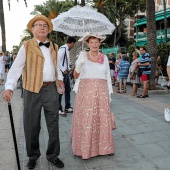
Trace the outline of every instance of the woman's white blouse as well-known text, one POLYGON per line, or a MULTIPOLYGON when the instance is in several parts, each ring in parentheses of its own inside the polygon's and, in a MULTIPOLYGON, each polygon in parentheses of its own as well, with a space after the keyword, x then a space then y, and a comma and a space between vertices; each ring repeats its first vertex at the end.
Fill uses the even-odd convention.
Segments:
POLYGON ((77 79, 73 89, 73 91, 77 92, 80 80, 83 79, 102 79, 107 80, 108 87, 109 91, 109 94, 113 93, 112 85, 111 82, 110 71, 109 64, 107 56, 104 56, 104 60, 103 64, 93 62, 87 59, 86 52, 82 51, 84 52, 80 52, 79 56, 76 62, 76 66, 78 63, 85 62, 82 65, 79 78, 77 79))

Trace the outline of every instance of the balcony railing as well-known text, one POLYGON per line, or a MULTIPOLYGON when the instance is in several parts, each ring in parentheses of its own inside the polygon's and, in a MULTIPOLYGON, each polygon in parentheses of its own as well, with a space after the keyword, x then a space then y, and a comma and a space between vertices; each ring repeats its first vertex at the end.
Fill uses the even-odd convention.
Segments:
MULTIPOLYGON (((140 39, 145 38, 147 37, 147 33, 141 33, 139 34, 140 33, 136 34, 136 39, 140 39)), ((156 33, 157 37, 162 36, 164 37, 164 29, 160 30, 157 30, 156 33)), ((167 31, 167 36, 168 34, 170 38, 170 28, 168 28, 167 31)))

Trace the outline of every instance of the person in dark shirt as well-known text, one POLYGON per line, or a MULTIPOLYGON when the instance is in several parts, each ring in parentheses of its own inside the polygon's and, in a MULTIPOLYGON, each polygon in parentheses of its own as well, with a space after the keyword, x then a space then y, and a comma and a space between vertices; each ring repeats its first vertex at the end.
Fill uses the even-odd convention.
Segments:
POLYGON ((112 78, 112 85, 115 85, 115 79, 116 81, 115 76, 115 64, 116 60, 114 56, 114 53, 110 53, 110 56, 108 60, 109 60, 110 69, 110 73, 112 78))

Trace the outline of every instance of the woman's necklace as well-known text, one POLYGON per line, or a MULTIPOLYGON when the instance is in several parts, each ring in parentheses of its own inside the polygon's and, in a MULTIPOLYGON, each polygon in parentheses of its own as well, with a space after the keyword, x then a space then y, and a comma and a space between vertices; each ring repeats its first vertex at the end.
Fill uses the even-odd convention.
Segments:
POLYGON ((98 59, 98 53, 97 56, 94 57, 92 56, 90 51, 89 50, 89 55, 92 60, 94 60, 94 61, 98 59))

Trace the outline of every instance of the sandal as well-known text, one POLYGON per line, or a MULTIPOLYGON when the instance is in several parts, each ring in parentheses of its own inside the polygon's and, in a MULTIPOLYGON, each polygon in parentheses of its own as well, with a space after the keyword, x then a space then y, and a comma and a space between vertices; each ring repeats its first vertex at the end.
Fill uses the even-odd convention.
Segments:
POLYGON ((137 96, 137 98, 144 98, 146 97, 142 95, 138 95, 140 96, 137 96))

